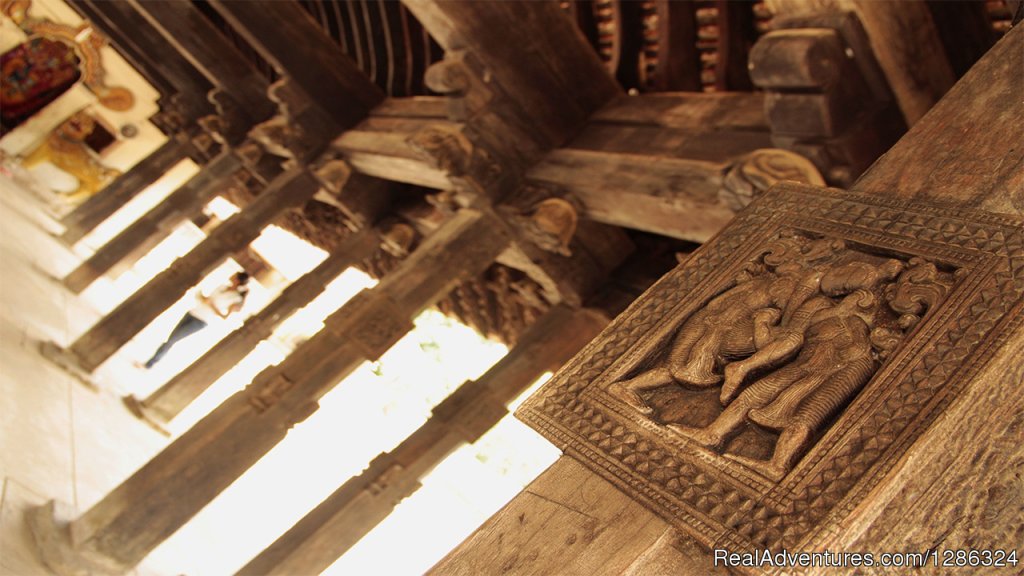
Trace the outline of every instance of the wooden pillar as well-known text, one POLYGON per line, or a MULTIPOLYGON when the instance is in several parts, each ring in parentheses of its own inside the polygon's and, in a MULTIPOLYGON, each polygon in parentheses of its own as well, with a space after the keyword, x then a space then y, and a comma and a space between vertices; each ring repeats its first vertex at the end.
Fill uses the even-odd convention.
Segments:
POLYGON ((795 0, 768 0, 767 4, 777 14, 795 16, 830 10, 849 10, 856 14, 866 30, 871 46, 908 125, 914 125, 956 81, 933 19, 924 1, 916 0, 901 2, 862 0, 830 0, 812 3, 795 0))
POLYGON ((293 352, 285 361, 260 373, 249 387, 229 398, 69 526, 54 521, 52 503, 29 513, 29 521, 44 558, 52 559, 51 568, 68 572, 74 567, 108 565, 126 571, 177 530, 279 442, 292 427, 317 410, 317 400, 364 361, 378 358, 412 327, 412 319, 459 282, 482 272, 509 243, 500 223, 476 211, 463 210, 435 232, 378 285, 355 296, 326 320, 324 329, 293 352))
POLYGON ((232 152, 224 152, 205 166, 187 182, 169 195, 159 204, 128 226, 67 275, 63 281, 66 287, 76 294, 80 293, 97 279, 115 268, 128 266, 169 235, 175 227, 199 213, 202 207, 225 188, 233 174, 242 167, 240 160, 232 152))
POLYGON ((76 243, 175 165, 189 156, 192 151, 192 146, 187 134, 179 133, 169 138, 163 145, 131 168, 96 194, 90 197, 61 219, 61 223, 65 228, 65 232, 60 236, 61 240, 71 245, 76 243))
POLYGON ((435 568, 438 574, 589 572, 596 553, 601 569, 617 573, 659 548, 656 535, 666 524, 680 531, 694 555, 708 562, 714 548, 742 554, 763 550, 866 552, 933 551, 942 562, 944 550, 1015 550, 1020 555, 1020 415, 1024 407, 1024 378, 1018 361, 1024 342, 1024 154, 1015 120, 1024 114, 1019 70, 1024 66, 1024 28, 1013 28, 965 77, 847 192, 782 183, 738 215, 734 222, 651 288, 516 413, 563 449, 573 461, 552 467, 435 568), (745 313, 784 285, 802 287, 774 305, 782 317, 817 310, 802 327, 768 313, 745 313), (754 330, 759 325, 756 345, 733 357, 709 359, 754 330), (579 502, 599 503, 586 511, 596 538, 606 537, 607 547, 577 538, 584 525, 579 502), (655 530, 641 532, 630 518, 639 518, 662 518, 655 530))
POLYGON ((261 233, 263 228, 286 210, 300 206, 318 190, 318 182, 304 169, 294 169, 276 178, 251 204, 218 227, 201 243, 132 295, 92 327, 67 348, 62 364, 73 363, 89 374, 94 370, 204 276, 232 253, 244 247, 261 233))
POLYGON ((359 475, 348 481, 264 551, 241 569, 238 574, 268 575, 312 574, 321 572, 389 515, 396 505, 419 488, 419 480, 460 446, 475 441, 507 414, 506 406, 546 371, 555 370, 594 337, 608 321, 592 311, 558 306, 548 312, 524 333, 509 354, 477 380, 465 383, 434 409, 432 417, 391 452, 380 455, 359 475))
POLYGON ((290 284, 272 301, 256 314, 247 319, 243 325, 216 344, 202 356, 143 400, 128 395, 124 400, 134 414, 159 426, 172 420, 218 379, 235 366, 260 342, 270 336, 274 329, 294 312, 305 306, 320 294, 325 286, 346 269, 371 256, 379 244, 378 233, 371 228, 353 234, 315 268, 290 284))
POLYGON ((543 152, 562 145, 575 135, 592 113, 622 92, 570 18, 553 2, 448 2, 433 0, 405 0, 404 4, 446 51, 446 59, 428 69, 425 81, 432 90, 454 96, 450 112, 451 118, 467 124, 469 139, 489 153, 507 172, 501 180, 488 188, 488 195, 494 200, 513 190, 524 169, 537 161, 543 152))

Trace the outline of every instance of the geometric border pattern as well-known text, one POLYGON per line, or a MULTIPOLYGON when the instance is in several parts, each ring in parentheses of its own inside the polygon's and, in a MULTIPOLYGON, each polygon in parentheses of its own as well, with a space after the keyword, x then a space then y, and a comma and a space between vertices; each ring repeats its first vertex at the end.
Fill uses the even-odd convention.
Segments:
POLYGON ((754 202, 728 226, 640 297, 517 411, 517 416, 566 452, 704 545, 738 551, 765 549, 816 550, 826 544, 829 525, 839 525, 892 468, 899 458, 985 365, 1021 322, 1024 287, 1024 220, 1014 217, 783 183, 754 202), (774 482, 662 428, 607 394, 605 388, 666 345, 684 319, 728 283, 765 244, 787 228, 844 239, 849 245, 875 253, 922 257, 963 270, 956 285, 919 323, 815 445, 780 482, 774 482))

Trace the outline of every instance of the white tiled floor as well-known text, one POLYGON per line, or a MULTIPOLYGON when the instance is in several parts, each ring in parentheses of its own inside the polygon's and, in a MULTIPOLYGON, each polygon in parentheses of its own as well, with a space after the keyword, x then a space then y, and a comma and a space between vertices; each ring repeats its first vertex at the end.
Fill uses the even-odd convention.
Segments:
MULTIPOLYGON (((25 508, 56 499, 80 510, 91 505, 162 448, 167 440, 128 414, 116 393, 89 390, 37 355, 35 342, 48 338, 64 345, 98 318, 97 314, 48 276, 63 276, 81 260, 47 232, 59 230, 31 190, 12 178, 0 175, 0 477, 2 481, 2 501, 0 505, 0 574, 25 576, 45 573, 33 550, 22 517, 25 508)), ((143 565, 139 572, 153 573, 143 565)))

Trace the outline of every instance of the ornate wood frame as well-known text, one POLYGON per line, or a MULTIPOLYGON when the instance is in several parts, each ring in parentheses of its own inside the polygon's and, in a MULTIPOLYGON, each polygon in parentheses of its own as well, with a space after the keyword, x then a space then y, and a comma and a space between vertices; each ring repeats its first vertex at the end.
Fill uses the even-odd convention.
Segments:
POLYGON ((575 458, 705 546, 739 552, 764 549, 817 550, 828 545, 830 528, 843 522, 897 463, 907 449, 972 380, 1024 318, 1024 220, 1014 217, 784 183, 753 203, 727 227, 641 297, 517 411, 517 416, 575 458), (667 344, 682 322, 718 292, 784 228, 838 238, 859 249, 908 258, 916 255, 964 271, 946 296, 920 322, 791 472, 777 483, 672 432, 608 394, 607 387, 667 344))

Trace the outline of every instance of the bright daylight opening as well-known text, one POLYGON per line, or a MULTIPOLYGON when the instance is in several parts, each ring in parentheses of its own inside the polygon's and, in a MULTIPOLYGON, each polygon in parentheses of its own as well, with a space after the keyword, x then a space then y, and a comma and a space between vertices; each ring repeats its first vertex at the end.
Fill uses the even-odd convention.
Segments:
MULTIPOLYGON (((179 531, 151 554, 146 565, 173 573, 208 574, 233 573, 270 544, 350 478, 360 473, 375 456, 394 447, 430 418, 431 409, 464 382, 479 377, 508 352, 506 346, 489 340, 457 321, 431 308, 414 320, 415 328, 376 362, 363 365, 321 399, 319 410, 288 433, 288 437, 179 531)), ((327 574, 418 574, 428 569, 556 459, 559 451, 509 415, 476 443, 459 449, 421 480, 423 486, 328 570, 327 574), (392 553, 395 541, 405 542, 402 555, 392 553)), ((352 267, 330 282, 316 299, 281 323, 271 336, 220 379, 168 426, 174 436, 181 434, 270 365, 281 362, 288 353, 323 327, 323 320, 359 291, 373 287, 377 281, 352 267)), ((243 313, 180 343, 148 374, 151 380, 126 391, 143 398, 272 300, 281 287, 271 290, 254 284, 243 313)), ((325 259, 327 254, 277 226, 268 226, 251 247, 289 283, 325 259)), ((103 292, 113 305, 202 239, 202 234, 190 223, 183 225, 132 270, 108 285, 103 292)), ((142 360, 157 346, 195 299, 191 291, 118 353, 142 360)), ((194 290, 217 287, 240 268, 231 260, 207 275, 194 290)), ((238 209, 220 197, 208 205, 207 212, 223 221, 238 209)))

